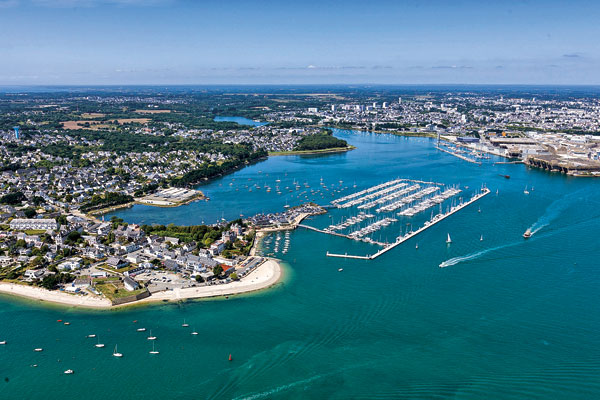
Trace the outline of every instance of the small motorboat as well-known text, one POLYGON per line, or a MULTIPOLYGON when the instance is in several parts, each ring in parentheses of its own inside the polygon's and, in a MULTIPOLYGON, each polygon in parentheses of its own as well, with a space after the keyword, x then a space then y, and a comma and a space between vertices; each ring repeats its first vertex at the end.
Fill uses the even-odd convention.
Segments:
POLYGON ((138 327, 137 332, 142 332, 146 331, 146 328, 139 328, 138 327))
POLYGON ((43 348, 35 348, 34 351, 37 352, 42 352, 43 350, 43 348))
POLYGON ((527 239, 531 237, 532 235, 532 233, 530 229, 527 229, 523 235, 523 238, 527 239))
POLYGON ((64 325, 70 325, 70 322, 64 322, 64 325))
POLYGON ((89 338, 95 338, 96 336, 96 334, 90 334, 86 336, 89 338))
POLYGON ((0 340, 0 345, 6 345, 7 341, 5 340, 1 341, 0 340))
POLYGON ((232 356, 230 353, 229 356, 228 360, 231 361, 232 361, 232 356))
POLYGON ((64 374, 74 374, 74 371, 72 369, 68 369, 64 371, 64 374))
POLYGON ((450 236, 448 232, 446 243, 448 244, 452 243, 451 237, 450 236))
POLYGON ((342 272, 343 270, 343 268, 339 268, 338 271, 338 272, 342 272))

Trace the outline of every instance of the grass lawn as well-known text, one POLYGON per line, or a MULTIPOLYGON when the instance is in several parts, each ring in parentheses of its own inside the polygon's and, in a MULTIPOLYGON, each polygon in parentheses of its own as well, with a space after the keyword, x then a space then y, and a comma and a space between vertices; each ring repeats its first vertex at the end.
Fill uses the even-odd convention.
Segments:
POLYGON ((132 296, 142 293, 147 290, 145 288, 141 288, 137 290, 133 291, 129 291, 124 288, 122 284, 118 283, 114 282, 115 283, 109 282, 98 284, 98 282, 95 286, 97 290, 103 294, 110 300, 114 300, 120 298, 132 296))
POLYGON ((46 232, 46 230, 25 230, 24 233, 26 233, 28 235, 38 235, 42 234, 46 232))

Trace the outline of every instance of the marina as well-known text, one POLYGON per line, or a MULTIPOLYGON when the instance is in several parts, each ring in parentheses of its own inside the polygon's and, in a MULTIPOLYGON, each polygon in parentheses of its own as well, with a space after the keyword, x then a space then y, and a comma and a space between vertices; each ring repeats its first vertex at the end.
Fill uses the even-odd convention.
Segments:
POLYGON ((475 160, 465 156, 461 154, 459 154, 458 149, 453 149, 454 151, 449 150, 444 148, 440 146, 435 146, 436 149, 456 157, 463 160, 474 164, 481 165, 481 162, 475 160))
POLYGON ((395 242, 387 245, 385 247, 374 254, 365 256, 361 256, 344 254, 337 254, 328 252, 325 254, 329 257, 348 258, 371 260, 375 259, 424 231, 471 204, 482 198, 491 192, 487 187, 483 187, 480 192, 476 194, 469 200, 451 207, 449 211, 443 214, 438 214, 434 216, 420 228, 414 231, 409 232, 402 236, 398 236, 395 242))
MULTIPOLYGON (((434 377, 426 372, 414 375, 415 383, 400 394, 392 381, 375 394, 386 397, 434 398, 454 384, 467 395, 480 394, 482 399, 498 388, 498 380, 480 380, 482 370, 489 371, 507 384, 506 398, 520 389, 528 395, 541 388, 544 394, 558 398, 589 398, 597 384, 595 364, 588 359, 598 349, 598 340, 588 332, 598 330, 598 317, 580 304, 594 304, 598 283, 593 267, 596 254, 592 238, 598 235, 595 203, 577 200, 597 197, 596 185, 590 180, 568 181, 559 175, 527 170, 523 165, 477 166, 433 149, 434 140, 370 134, 335 132, 358 147, 354 152, 320 158, 276 157, 200 187, 212 200, 175 208, 136 207, 120 212, 127 222, 192 224, 284 210, 286 204, 294 207, 308 196, 319 204, 401 177, 423 177, 427 183, 402 180, 381 189, 402 183, 421 186, 415 192, 438 185, 439 191, 390 211, 375 211, 387 203, 368 209, 327 207, 327 214, 308 217, 302 223, 316 228, 281 231, 277 256, 285 266, 282 284, 266 292, 199 302, 187 301, 126 309, 113 313, 70 310, 6 297, 0 332, 6 375, 10 380, 4 390, 10 398, 34 398, 42 387, 54 388, 46 397, 54 400, 93 388, 103 395, 117 388, 124 399, 141 395, 172 398, 172 386, 186 387, 200 398, 331 397, 330 382, 340 380, 340 398, 373 397, 364 373, 364 358, 384 348, 384 354, 372 371, 381 376, 398 368, 399 358, 410 370, 456 368, 456 377, 434 377), (409 232, 418 229, 434 215, 460 204, 460 195, 469 200, 484 181, 496 196, 488 196, 378 258, 368 258, 409 232), (556 367, 555 360, 574 360, 569 378, 583 391, 571 397, 555 374, 543 375, 529 387, 518 376, 556 367), (366 236, 379 245, 344 236, 386 217, 399 220, 366 236), (396 214, 427 200, 432 201, 452 188, 462 191, 410 217, 396 214), (548 299, 560 296, 560 315, 567 311, 577 324, 567 324, 548 308, 548 299), (256 387, 241 391, 237 382, 246 376, 249 364, 261 366, 251 378, 256 387), (398 346, 397 335, 377 336, 392 331, 415 342, 398 346), (570 253, 548 251, 568 242, 570 253), (349 222, 348 226, 326 233, 324 228, 349 222), (331 362, 351 364, 357 368, 332 368, 331 362), (311 368, 291 380, 290 368, 301 370, 311 368), (544 225, 526 241, 522 236, 528 227, 533 232, 544 225), (212 371, 202 380, 198 380, 198 369, 212 371), (157 336, 154 356, 148 333, 157 336), (275 179, 280 178, 281 197, 275 193, 275 179), (116 343, 123 358, 111 356, 116 343), (164 370, 168 368, 179 372, 165 377, 164 370), (278 335, 265 335, 263 329, 277 331, 278 335), (278 395, 272 393, 280 387, 290 387, 278 395), (347 257, 326 257, 327 251, 347 257), (95 348, 99 336, 105 348, 95 348), (485 360, 471 355, 490 354, 485 360), (514 213, 516 203, 524 212, 514 213), (185 318, 190 328, 180 327, 185 318), (295 191, 294 178, 302 188, 295 191), (106 381, 91 377, 110 376, 106 381), (71 368, 75 375, 62 374, 71 368), (321 191, 311 197, 310 189, 321 191), (248 182, 252 192, 242 188, 248 182), (254 329, 258 320, 264 327, 254 329), (456 324, 457 319, 471 324, 456 324)), ((263 237, 269 252, 277 240, 277 231, 263 237)))

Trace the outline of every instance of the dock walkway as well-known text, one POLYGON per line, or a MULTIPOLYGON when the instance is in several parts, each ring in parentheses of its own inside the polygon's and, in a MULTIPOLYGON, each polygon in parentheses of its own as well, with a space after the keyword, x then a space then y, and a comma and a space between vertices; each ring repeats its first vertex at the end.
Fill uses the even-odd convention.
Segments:
POLYGON ((481 162, 479 162, 475 160, 469 158, 453 152, 442 148, 438 146, 435 146, 435 148, 441 151, 452 155, 465 161, 476 164, 481 165, 481 162))
POLYGON ((432 221, 426 222, 424 226, 415 231, 409 233, 401 237, 398 237, 395 242, 386 246, 373 255, 365 256, 356 256, 345 254, 336 254, 327 252, 327 256, 331 257, 350 258, 355 258, 372 260, 387 252, 429 228, 453 214, 482 198, 491 192, 488 188, 483 188, 481 192, 472 197, 469 201, 458 205, 454 207, 446 214, 439 214, 434 217, 432 221))
POLYGON ((373 241, 367 241, 359 239, 340 233, 332 231, 328 231, 320 229, 308 225, 300 224, 299 224, 296 226, 301 227, 321 233, 326 234, 337 236, 352 240, 357 240, 362 241, 368 243, 375 244, 381 246, 387 246, 388 244, 389 243, 385 243, 372 240, 373 241))

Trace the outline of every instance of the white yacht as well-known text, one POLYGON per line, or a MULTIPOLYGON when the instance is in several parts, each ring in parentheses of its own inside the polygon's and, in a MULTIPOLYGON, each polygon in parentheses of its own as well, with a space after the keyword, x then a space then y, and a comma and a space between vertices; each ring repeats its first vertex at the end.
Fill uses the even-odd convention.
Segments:
POLYGON ((118 357, 119 358, 123 356, 123 354, 118 352, 117 345, 115 345, 115 350, 114 348, 113 355, 114 357, 118 357))
POLYGON ((153 344, 152 351, 148 352, 151 354, 159 354, 159 352, 155 350, 155 346, 153 341, 152 346, 153 344))

